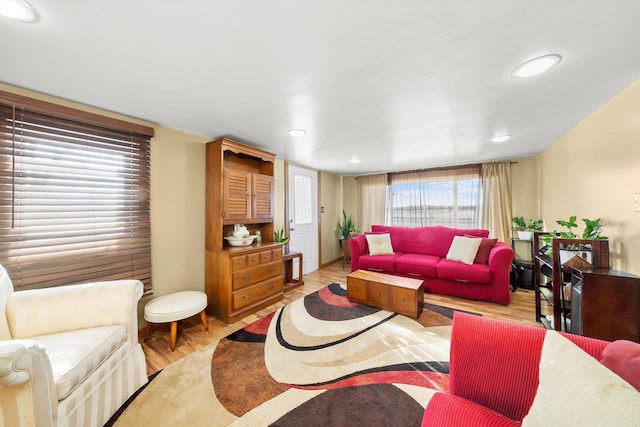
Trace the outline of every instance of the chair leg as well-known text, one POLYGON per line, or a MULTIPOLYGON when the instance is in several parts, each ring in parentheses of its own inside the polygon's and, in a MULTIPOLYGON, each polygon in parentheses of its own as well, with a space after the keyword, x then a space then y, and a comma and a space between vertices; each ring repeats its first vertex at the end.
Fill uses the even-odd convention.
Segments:
POLYGON ((208 331, 208 322, 205 311, 204 310, 200 312, 200 316, 202 321, 202 323, 206 331, 208 331))
POLYGON ((154 324, 150 322, 147 322, 147 325, 144 339, 142 340, 145 342, 147 341, 151 334, 154 326, 154 324))
POLYGON ((177 334, 177 321, 173 321, 172 323, 171 321, 170 343, 171 347, 171 351, 174 351, 175 347, 176 340, 177 334))

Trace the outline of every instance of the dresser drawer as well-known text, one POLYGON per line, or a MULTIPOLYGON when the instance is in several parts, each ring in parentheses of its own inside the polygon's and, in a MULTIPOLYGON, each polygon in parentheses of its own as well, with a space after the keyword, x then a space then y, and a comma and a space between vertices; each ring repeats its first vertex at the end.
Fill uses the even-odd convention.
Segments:
POLYGON ((362 302, 366 302, 366 281, 364 280, 349 277, 347 281, 347 295, 349 300, 362 302))
POLYGON ((232 310, 237 310, 255 303, 258 303, 267 298, 282 292, 282 277, 277 277, 279 278, 270 279, 266 281, 232 293, 232 310))
POLYGON ((233 272, 232 275, 232 290, 238 290, 260 282, 269 278, 280 276, 282 275, 282 262, 278 261, 263 265, 260 265, 242 270, 233 272))
POLYGON ((273 261, 281 260, 283 255, 282 253, 282 249, 280 248, 276 249, 271 250, 272 258, 273 261))
POLYGON ((231 257, 231 267, 232 271, 235 271, 244 269, 248 267, 247 262, 247 256, 245 255, 240 255, 242 256, 237 256, 231 257))
POLYGON ((389 307, 390 297, 390 293, 391 291, 389 286, 385 284, 374 282, 367 282, 367 301, 376 307, 385 308, 389 307))
POLYGON ((391 310, 396 312, 414 317, 418 317, 420 312, 422 311, 423 299, 423 288, 421 287, 417 289, 411 289, 399 287, 391 287, 391 310))

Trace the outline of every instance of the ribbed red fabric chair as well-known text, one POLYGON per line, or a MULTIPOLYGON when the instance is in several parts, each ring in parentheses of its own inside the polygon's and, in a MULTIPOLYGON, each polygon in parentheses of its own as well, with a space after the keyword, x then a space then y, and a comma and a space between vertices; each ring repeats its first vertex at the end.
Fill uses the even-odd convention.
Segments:
MULTIPOLYGON (((436 394, 427 405, 422 424, 424 426, 519 426, 531 407, 538 387, 540 357, 546 329, 456 312, 453 319, 450 355, 450 392, 436 394)), ((569 334, 562 334, 599 361, 603 350, 610 342, 569 334)))

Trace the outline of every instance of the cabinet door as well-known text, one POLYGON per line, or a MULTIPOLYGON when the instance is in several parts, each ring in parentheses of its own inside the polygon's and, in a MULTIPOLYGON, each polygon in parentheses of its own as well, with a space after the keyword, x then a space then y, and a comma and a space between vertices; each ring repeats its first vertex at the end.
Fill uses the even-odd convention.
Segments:
POLYGON ((251 208, 250 199, 252 174, 247 172, 229 169, 224 169, 223 200, 223 218, 226 220, 247 220, 251 218, 251 208))
POLYGON ((252 219, 274 219, 274 177, 265 175, 253 174, 252 177, 252 219))

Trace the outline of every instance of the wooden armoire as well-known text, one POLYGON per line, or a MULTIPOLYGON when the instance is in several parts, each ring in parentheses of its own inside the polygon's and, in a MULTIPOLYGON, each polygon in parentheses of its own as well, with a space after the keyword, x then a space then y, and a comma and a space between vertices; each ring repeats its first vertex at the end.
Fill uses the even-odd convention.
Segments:
POLYGON ((228 323, 232 323, 257 311, 283 298, 282 243, 274 243, 274 177, 275 155, 224 137, 207 143, 206 152, 205 289, 208 299, 207 313, 228 323), (223 237, 232 235, 235 224, 244 224, 252 234, 261 233, 263 242, 244 247, 230 247, 223 237))

